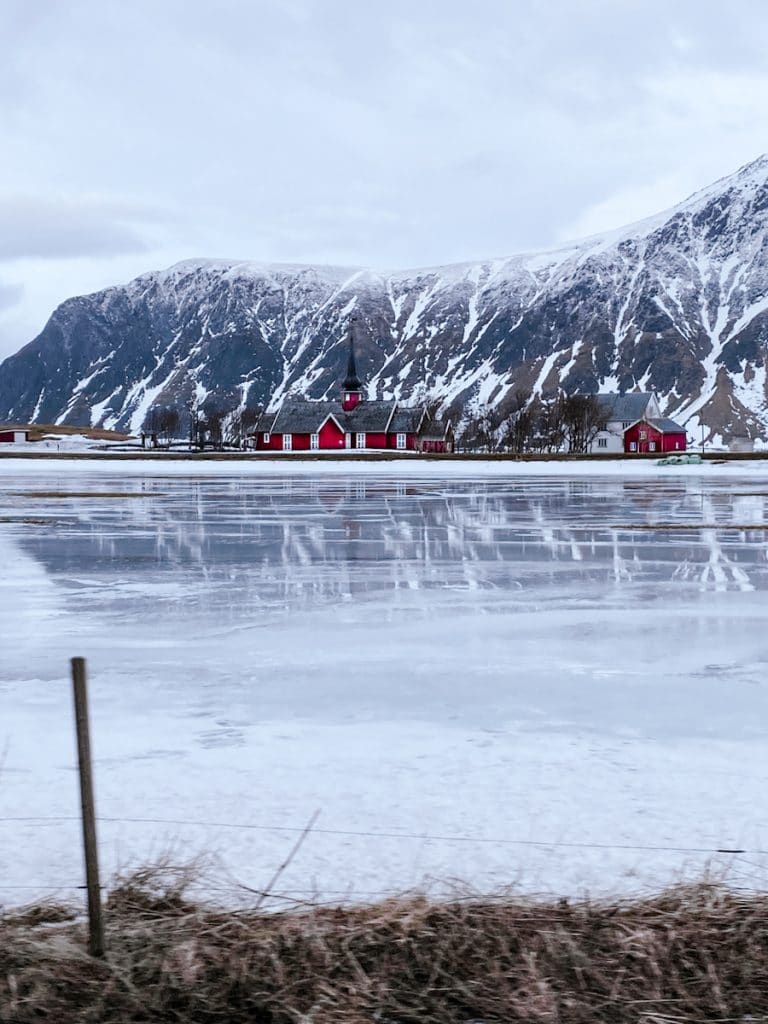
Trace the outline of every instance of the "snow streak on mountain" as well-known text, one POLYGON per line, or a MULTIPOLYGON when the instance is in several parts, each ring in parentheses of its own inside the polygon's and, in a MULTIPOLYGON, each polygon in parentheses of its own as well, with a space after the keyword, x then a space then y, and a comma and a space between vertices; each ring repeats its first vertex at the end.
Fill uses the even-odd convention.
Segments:
POLYGON ((547 395, 557 390, 656 390, 666 411, 698 433, 699 422, 725 439, 737 433, 768 438, 766 359, 768 340, 768 157, 763 157, 661 215, 626 228, 551 251, 477 263, 393 273, 358 269, 195 260, 141 276, 127 285, 64 301, 35 340, 0 365, 0 421, 103 425, 138 430, 151 406, 258 405, 291 392, 318 398, 335 393, 346 361, 345 330, 354 311, 358 368, 378 397, 438 398, 475 407, 494 406, 522 387, 547 395))

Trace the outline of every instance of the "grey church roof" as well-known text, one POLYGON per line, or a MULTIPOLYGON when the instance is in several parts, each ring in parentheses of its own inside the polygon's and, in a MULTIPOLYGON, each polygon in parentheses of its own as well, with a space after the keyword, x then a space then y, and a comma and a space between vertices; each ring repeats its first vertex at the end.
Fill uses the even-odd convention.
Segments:
POLYGON ((272 432, 277 433, 312 433, 316 432, 329 415, 335 415, 338 419, 341 412, 340 403, 332 401, 316 401, 310 402, 303 399, 288 398, 283 402, 273 423, 272 432))
POLYGON ((685 428, 670 418, 666 417, 656 419, 651 419, 646 421, 662 433, 685 433, 685 428))
POLYGON ((449 420, 445 420, 434 418, 424 424, 420 432, 420 437, 424 440, 442 440, 446 439, 451 425, 449 420))
POLYGON ((609 421, 635 422, 643 417, 653 396, 649 393, 628 393, 624 394, 598 394, 597 397, 602 406, 607 410, 609 421))
POLYGON ((272 432, 272 426, 277 415, 274 411, 267 413, 262 413, 254 426, 254 432, 272 432))
POLYGON ((288 398, 283 403, 278 412, 267 417, 262 417, 256 429, 273 433, 317 433, 330 414, 345 432, 357 432, 378 433, 387 431, 389 423, 396 405, 395 401, 363 401, 352 410, 345 412, 339 401, 311 401, 295 398, 288 398))
POLYGON ((420 432, 420 438, 423 440, 445 440, 448 436, 450 424, 446 422, 439 422, 433 421, 427 429, 420 432))
POLYGON ((403 433, 414 433, 418 430, 423 413, 423 410, 419 408, 398 408, 394 414, 390 428, 390 432, 403 433))
POLYGON ((364 400, 350 412, 342 412, 341 414, 344 418, 345 430, 352 432, 384 432, 390 429, 389 424, 396 407, 396 401, 368 401, 364 400))

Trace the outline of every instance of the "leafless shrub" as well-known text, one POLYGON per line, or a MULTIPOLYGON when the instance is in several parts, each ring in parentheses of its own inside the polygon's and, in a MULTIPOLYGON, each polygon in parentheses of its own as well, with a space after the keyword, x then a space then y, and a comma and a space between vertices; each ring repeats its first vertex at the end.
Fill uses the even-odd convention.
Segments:
POLYGON ((153 917, 168 918, 196 911, 195 905, 187 896, 189 889, 199 875, 197 862, 178 865, 163 859, 118 877, 108 897, 106 911, 119 917, 153 917))

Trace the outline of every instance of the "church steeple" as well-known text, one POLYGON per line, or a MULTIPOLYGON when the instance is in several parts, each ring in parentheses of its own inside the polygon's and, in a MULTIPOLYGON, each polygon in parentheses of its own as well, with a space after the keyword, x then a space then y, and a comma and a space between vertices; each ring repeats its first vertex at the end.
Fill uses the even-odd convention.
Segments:
POLYGON ((354 347, 353 329, 354 319, 350 324, 348 335, 349 345, 349 352, 346 376, 342 384, 342 407, 344 411, 350 411, 356 407, 362 399, 363 385, 357 374, 354 347))

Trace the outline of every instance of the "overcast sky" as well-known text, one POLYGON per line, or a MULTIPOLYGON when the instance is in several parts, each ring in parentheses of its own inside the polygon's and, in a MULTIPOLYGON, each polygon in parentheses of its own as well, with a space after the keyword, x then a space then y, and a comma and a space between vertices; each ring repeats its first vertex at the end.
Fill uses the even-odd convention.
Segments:
POLYGON ((0 358, 33 338, 59 301, 192 256, 407 267, 513 254, 620 225, 658 211, 768 150, 768 1, 754 0, 470 0, 31 0, 0 1, 0 358))

